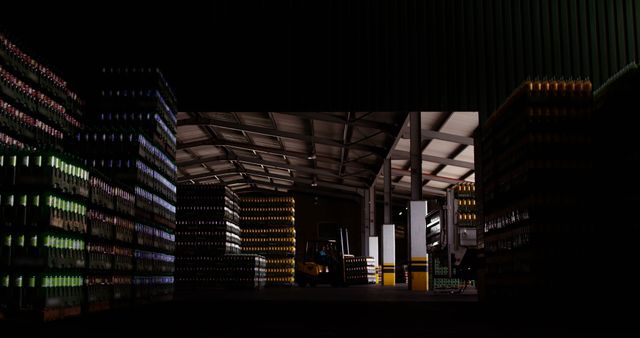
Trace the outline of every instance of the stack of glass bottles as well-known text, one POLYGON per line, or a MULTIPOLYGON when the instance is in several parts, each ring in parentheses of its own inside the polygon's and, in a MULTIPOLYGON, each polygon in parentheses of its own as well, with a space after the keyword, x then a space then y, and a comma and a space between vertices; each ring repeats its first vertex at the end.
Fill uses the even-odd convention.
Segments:
POLYGON ((83 128, 80 101, 61 78, 26 54, 6 37, 0 34, 0 299, 0 317, 23 317, 41 320, 52 320, 80 314, 84 300, 84 287, 86 259, 87 208, 90 191, 89 172, 80 159, 71 154, 71 148, 66 149, 65 142, 83 128))
POLYGON ((294 282, 295 270, 295 249, 296 243, 295 220, 295 199, 291 196, 252 196, 248 195, 241 198, 242 252, 263 255, 266 259, 267 265, 266 286, 292 286, 294 282))
POLYGON ((184 294, 192 292, 220 288, 260 288, 264 286, 265 280, 265 259, 261 256, 248 254, 240 255, 240 242, 239 211, 238 197, 231 189, 222 185, 208 185, 178 185, 178 215, 177 240, 176 285, 179 291, 184 294))

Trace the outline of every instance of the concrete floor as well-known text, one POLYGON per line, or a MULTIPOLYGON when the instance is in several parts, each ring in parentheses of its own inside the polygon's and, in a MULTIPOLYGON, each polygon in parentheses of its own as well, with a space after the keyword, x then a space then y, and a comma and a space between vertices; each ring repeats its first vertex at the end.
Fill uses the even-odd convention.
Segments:
POLYGON ((371 286, 340 288, 321 287, 315 288, 277 288, 258 291, 225 291, 215 292, 192 299, 178 299, 172 302, 115 310, 47 324, 23 326, 12 324, 10 329, 17 329, 28 336, 83 338, 114 337, 172 337, 176 338, 199 337, 355 337, 511 337, 634 337, 638 334, 635 322, 622 318, 611 321, 598 320, 599 316, 583 317, 589 313, 569 313, 554 306, 541 310, 505 304, 492 306, 477 302, 475 294, 459 295, 430 295, 408 291, 404 284, 394 288, 371 286), (578 315, 578 319, 571 319, 570 314, 578 315))

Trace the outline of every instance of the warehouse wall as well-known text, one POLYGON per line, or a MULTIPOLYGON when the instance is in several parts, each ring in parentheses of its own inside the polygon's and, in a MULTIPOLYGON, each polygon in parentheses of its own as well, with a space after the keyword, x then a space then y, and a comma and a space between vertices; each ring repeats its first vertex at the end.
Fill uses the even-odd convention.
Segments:
POLYGON ((0 24, 38 50, 34 51, 69 74, 74 83, 91 82, 91 71, 105 64, 123 63, 159 65, 175 86, 182 111, 236 111, 417 110, 480 110, 485 115, 494 110, 521 81, 534 76, 589 76, 597 87, 624 65, 640 56, 640 0, 412 0, 379 2, 354 0, 263 2, 256 4, 228 0, 166 8, 129 4, 125 13, 118 7, 104 8, 104 18, 80 18, 53 2, 41 14, 35 13, 25 4, 13 12, 39 16, 36 21, 56 29, 30 32, 19 15, 10 15, 0 24), (188 25, 155 25, 157 19, 189 21, 188 25), (76 34, 78 26, 95 33, 96 39, 85 39, 76 34), (120 18, 117 27, 111 24, 113 16, 120 18), (193 80, 197 73, 201 81, 193 80))
POLYGON ((296 250, 298 254, 303 254, 306 240, 318 240, 318 224, 324 222, 340 224, 348 229, 350 238, 350 242, 351 251, 357 255, 361 253, 360 228, 362 221, 360 203, 352 199, 342 199, 334 197, 326 197, 300 193, 294 194, 296 205, 296 225, 297 241, 296 250))
POLYGON ((344 50, 345 60, 343 80, 360 79, 366 89, 353 90, 349 81, 344 81, 356 100, 375 107, 413 109, 420 107, 431 110, 479 110, 486 114, 497 108, 519 83, 529 78, 546 76, 589 77, 597 88, 609 77, 631 61, 638 60, 640 44, 640 0, 614 0, 608 1, 586 0, 447 0, 425 1, 390 1, 383 4, 368 2, 364 8, 355 2, 345 2, 344 19, 350 20, 350 34, 332 35, 344 50), (365 85, 372 80, 375 86, 365 85))

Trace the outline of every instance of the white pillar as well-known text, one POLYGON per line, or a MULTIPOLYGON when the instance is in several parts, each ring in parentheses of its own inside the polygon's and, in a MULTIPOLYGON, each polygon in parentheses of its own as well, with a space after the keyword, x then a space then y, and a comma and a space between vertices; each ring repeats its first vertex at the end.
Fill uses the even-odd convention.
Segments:
POLYGON ((383 285, 395 285, 395 264, 396 260, 395 253, 395 224, 384 224, 382 232, 382 245, 383 281, 383 285))
POLYGON ((426 291, 429 289, 428 284, 428 262, 426 248, 426 222, 425 218, 427 213, 427 205, 426 201, 410 201, 409 208, 410 249, 409 266, 409 286, 410 290, 419 291, 426 291))

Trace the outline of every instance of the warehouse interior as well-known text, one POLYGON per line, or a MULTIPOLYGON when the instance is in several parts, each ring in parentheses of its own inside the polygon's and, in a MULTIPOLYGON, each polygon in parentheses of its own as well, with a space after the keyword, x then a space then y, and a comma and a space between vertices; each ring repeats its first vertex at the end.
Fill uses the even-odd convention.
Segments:
POLYGON ((92 9, 69 4, 1 4, 0 52, 0 331, 51 337, 93 336, 312 337, 380 336, 635 337, 633 316, 638 219, 633 212, 638 198, 634 116, 639 85, 640 0, 458 0, 361 2, 353 1, 258 2, 218 1, 213 3, 164 5, 115 1, 92 9))

